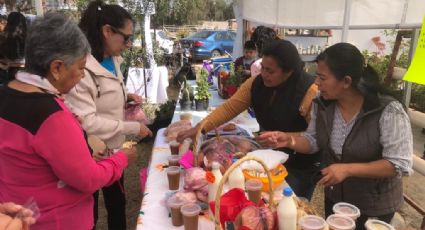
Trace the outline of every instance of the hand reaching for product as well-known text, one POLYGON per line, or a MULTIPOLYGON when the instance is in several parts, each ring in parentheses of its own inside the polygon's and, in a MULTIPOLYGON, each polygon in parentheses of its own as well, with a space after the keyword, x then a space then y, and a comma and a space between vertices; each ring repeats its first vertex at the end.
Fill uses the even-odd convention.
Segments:
POLYGON ((140 131, 138 136, 142 138, 144 138, 147 136, 153 137, 151 136, 153 135, 151 130, 146 126, 144 124, 140 124, 140 131))
POLYGON ((270 148, 274 149, 286 147, 289 147, 293 140, 291 136, 283 132, 277 131, 268 131, 264 132, 261 132, 259 136, 255 140, 262 146, 266 148, 270 148))

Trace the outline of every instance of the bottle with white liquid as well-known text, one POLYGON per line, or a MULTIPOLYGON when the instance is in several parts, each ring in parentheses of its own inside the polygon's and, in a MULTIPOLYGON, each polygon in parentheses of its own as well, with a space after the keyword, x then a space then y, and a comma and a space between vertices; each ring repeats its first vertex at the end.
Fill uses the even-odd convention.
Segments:
MULTIPOLYGON (((212 164, 212 171, 211 171, 215 178, 214 183, 208 183, 208 202, 215 201, 216 199, 216 195, 219 185, 220 182, 222 178, 222 175, 220 169, 220 165, 219 163, 214 161, 212 164)), ((210 209, 210 216, 213 220, 214 215, 212 213, 210 209)))
POLYGON ((229 189, 238 188, 242 189, 243 191, 245 188, 245 178, 243 173, 240 167, 236 167, 231 173, 229 176, 228 181, 229 189))
POLYGON ((277 210, 278 221, 279 225, 279 230, 296 230, 297 228, 297 208, 295 202, 293 198, 293 192, 291 188, 290 187, 286 187, 283 192, 283 197, 279 203, 277 210))

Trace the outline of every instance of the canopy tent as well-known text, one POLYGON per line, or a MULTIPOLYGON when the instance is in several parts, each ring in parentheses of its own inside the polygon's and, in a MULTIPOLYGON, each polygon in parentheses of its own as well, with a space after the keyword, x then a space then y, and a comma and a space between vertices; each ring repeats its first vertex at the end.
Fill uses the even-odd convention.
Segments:
MULTIPOLYGON (((244 20, 259 23, 266 25, 287 28, 314 29, 338 29, 343 31, 342 41, 347 41, 348 31, 356 29, 375 29, 420 28, 423 19, 425 14, 425 0, 260 0, 234 0, 234 9, 238 24, 244 20)), ((234 57, 242 55, 242 41, 243 29, 239 25, 238 29, 237 39, 234 48, 234 57)))

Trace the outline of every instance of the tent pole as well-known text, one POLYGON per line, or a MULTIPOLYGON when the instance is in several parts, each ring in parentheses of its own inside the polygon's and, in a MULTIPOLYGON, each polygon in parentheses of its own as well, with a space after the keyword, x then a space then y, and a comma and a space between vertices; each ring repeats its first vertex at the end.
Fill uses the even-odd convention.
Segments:
POLYGON ((350 23, 350 18, 351 10, 352 0, 345 0, 345 4, 344 17, 343 21, 342 38, 342 42, 347 42, 348 38, 349 27, 350 23))
MULTIPOLYGON (((415 50, 417 46, 419 35, 420 29, 414 29, 412 32, 411 42, 409 52, 409 59, 408 61, 410 66, 411 61, 412 61, 415 50)), ((409 108, 411 97, 411 93, 412 83, 410 82, 405 81, 404 83, 403 100, 404 105, 408 108, 409 108)))

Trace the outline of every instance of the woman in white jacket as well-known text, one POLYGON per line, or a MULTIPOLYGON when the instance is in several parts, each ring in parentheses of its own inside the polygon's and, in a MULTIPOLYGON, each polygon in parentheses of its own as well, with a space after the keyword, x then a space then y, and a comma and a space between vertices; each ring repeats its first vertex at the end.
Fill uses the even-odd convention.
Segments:
MULTIPOLYGON (((110 150, 119 149, 124 142, 126 135, 137 135, 142 138, 153 134, 146 126, 138 122, 124 121, 124 114, 127 101, 133 100, 137 102, 142 99, 136 95, 128 94, 123 82, 123 77, 119 67, 122 60, 121 53, 132 45, 133 29, 133 21, 130 14, 121 6, 104 4, 101 0, 90 2, 80 21, 80 27, 85 34, 92 48, 92 54, 87 57, 85 76, 66 96, 66 103, 81 121, 83 127, 88 134, 97 136, 104 141, 110 150)), ((110 230, 126 229, 125 200, 122 177, 120 181, 102 189, 106 208, 108 213, 108 226, 110 230)), ((95 202, 94 212, 96 224, 97 216, 97 202, 95 202)), ((97 192, 94 199, 97 201, 97 192)), ((103 156, 94 156, 98 158, 103 156)))

